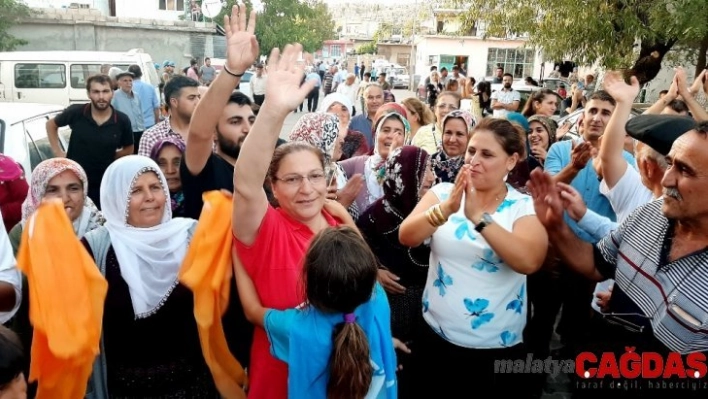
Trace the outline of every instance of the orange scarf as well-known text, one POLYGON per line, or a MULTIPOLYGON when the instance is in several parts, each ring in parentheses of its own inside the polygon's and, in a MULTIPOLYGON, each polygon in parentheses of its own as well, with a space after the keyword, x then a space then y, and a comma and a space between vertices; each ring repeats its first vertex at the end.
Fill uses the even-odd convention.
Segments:
POLYGON ((18 267, 27 276, 30 302, 29 315, 34 328, 31 357, 30 381, 39 381, 37 399, 75 399, 84 397, 93 364, 99 352, 104 304, 108 286, 95 263, 75 234, 61 201, 54 200, 42 204, 28 221, 24 229, 18 257, 18 267))
POLYGON ((219 191, 211 191, 203 195, 204 207, 187 254, 181 268, 179 277, 182 284, 191 289, 194 295, 194 313, 198 328, 204 358, 210 369, 216 385, 222 396, 228 399, 246 399, 243 387, 246 383, 246 376, 242 367, 229 350, 224 333, 221 319, 227 308, 229 301, 230 281, 233 272, 231 255, 232 239, 232 200, 219 191))

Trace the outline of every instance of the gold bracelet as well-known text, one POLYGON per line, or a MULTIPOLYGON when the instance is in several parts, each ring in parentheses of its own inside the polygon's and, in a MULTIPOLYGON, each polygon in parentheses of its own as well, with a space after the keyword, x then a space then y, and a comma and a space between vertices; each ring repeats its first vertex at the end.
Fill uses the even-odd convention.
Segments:
POLYGON ((433 210, 429 209, 425 212, 425 214, 428 220, 428 223, 433 227, 438 227, 433 215, 432 211, 433 210))
POLYGON ((434 212, 438 217, 440 225, 442 225, 446 223, 447 221, 442 211, 441 206, 442 205, 438 204, 434 206, 434 212))

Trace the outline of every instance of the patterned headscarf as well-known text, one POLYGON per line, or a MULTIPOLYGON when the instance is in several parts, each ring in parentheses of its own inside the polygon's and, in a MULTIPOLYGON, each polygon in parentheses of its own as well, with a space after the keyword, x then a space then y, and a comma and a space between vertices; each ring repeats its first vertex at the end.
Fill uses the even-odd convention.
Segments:
MULTIPOLYGON (((458 173, 464 162, 465 157, 464 153, 454 157, 450 157, 445 153, 444 148, 439 148, 437 153, 434 154, 431 161, 436 178, 436 183, 447 182, 454 182, 458 173)), ((469 134, 476 125, 476 120, 472 114, 466 111, 456 110, 447 114, 442 120, 443 133, 447 121, 454 119, 462 119, 466 124, 468 131, 468 140, 469 134)))
POLYGON ((104 224, 105 220, 91 199, 87 196, 88 192, 88 180, 84 170, 79 164, 72 160, 65 158, 52 158, 39 163, 32 172, 30 190, 22 205, 22 222, 23 226, 40 205, 46 193, 47 187, 52 178, 66 171, 71 171, 79 178, 83 185, 84 199, 84 205, 82 213, 78 219, 72 222, 75 231, 80 239, 88 232, 104 224))
POLYGON ((383 200, 387 208, 392 208, 399 212, 404 217, 411 213, 420 199, 419 195, 430 160, 429 154, 424 150, 415 146, 404 146, 394 149, 389 156, 385 164, 385 175, 383 185, 383 200))
POLYGON ((158 162, 159 155, 164 146, 169 144, 173 145, 178 149, 181 154, 184 154, 186 147, 184 141, 173 137, 167 137, 155 143, 150 153, 150 158, 157 162, 158 162))
MULTIPOLYGON (((184 154, 186 146, 183 140, 173 137, 167 137, 162 140, 158 141, 153 147, 150 154, 150 158, 159 164, 159 154, 166 145, 174 145, 183 156, 184 154)), ((178 192, 170 193, 171 207, 173 216, 182 216, 185 212, 185 200, 183 191, 180 189, 178 192)))
POLYGON ((339 136, 339 120, 336 115, 328 113, 307 113, 299 119, 291 131, 289 137, 289 141, 294 142, 305 142, 316 147, 322 151, 324 155, 326 165, 330 165, 334 154, 335 145, 339 136))
POLYGON ((539 123, 543 125, 547 132, 549 137, 549 142, 547 150, 549 149, 552 144, 556 142, 556 135, 557 125, 555 121, 550 118, 540 115, 535 115, 528 118, 528 123, 534 122, 534 121, 539 123))

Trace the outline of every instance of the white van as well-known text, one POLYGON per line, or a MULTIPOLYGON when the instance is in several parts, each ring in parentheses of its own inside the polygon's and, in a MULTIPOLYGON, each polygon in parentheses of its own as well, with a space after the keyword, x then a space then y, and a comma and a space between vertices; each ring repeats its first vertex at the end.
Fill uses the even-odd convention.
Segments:
POLYGON ((150 56, 141 49, 133 49, 126 52, 64 51, 24 51, 0 52, 0 102, 44 103, 61 105, 65 107, 71 104, 89 102, 85 83, 88 77, 99 73, 101 64, 109 64, 126 71, 130 64, 138 64, 143 72, 142 80, 151 84, 158 90, 159 78, 153 61, 150 56))

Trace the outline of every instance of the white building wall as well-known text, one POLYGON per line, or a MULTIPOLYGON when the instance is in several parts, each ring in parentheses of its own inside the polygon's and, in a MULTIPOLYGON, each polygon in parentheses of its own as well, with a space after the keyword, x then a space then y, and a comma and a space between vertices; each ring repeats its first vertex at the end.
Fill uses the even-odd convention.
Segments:
MULTIPOLYGON (((485 40, 475 37, 431 36, 425 36, 418 39, 416 51, 416 75, 427 76, 433 63, 430 62, 431 56, 449 55, 468 56, 468 69, 467 74, 479 81, 487 77, 488 52, 490 48, 522 48, 525 41, 517 40, 497 40, 493 39, 485 40)), ((533 62, 532 77, 537 80, 541 73, 542 55, 536 51, 533 62)), ((553 62, 545 63, 545 76, 553 70, 553 62)))
MULTIPOLYGON (((185 10, 175 11, 159 10, 159 0, 116 0, 116 16, 122 17, 163 20, 179 20, 180 15, 185 15, 185 10)), ((188 8, 190 4, 190 0, 166 0, 167 4, 176 4, 179 2, 185 2, 185 8, 188 8)))

